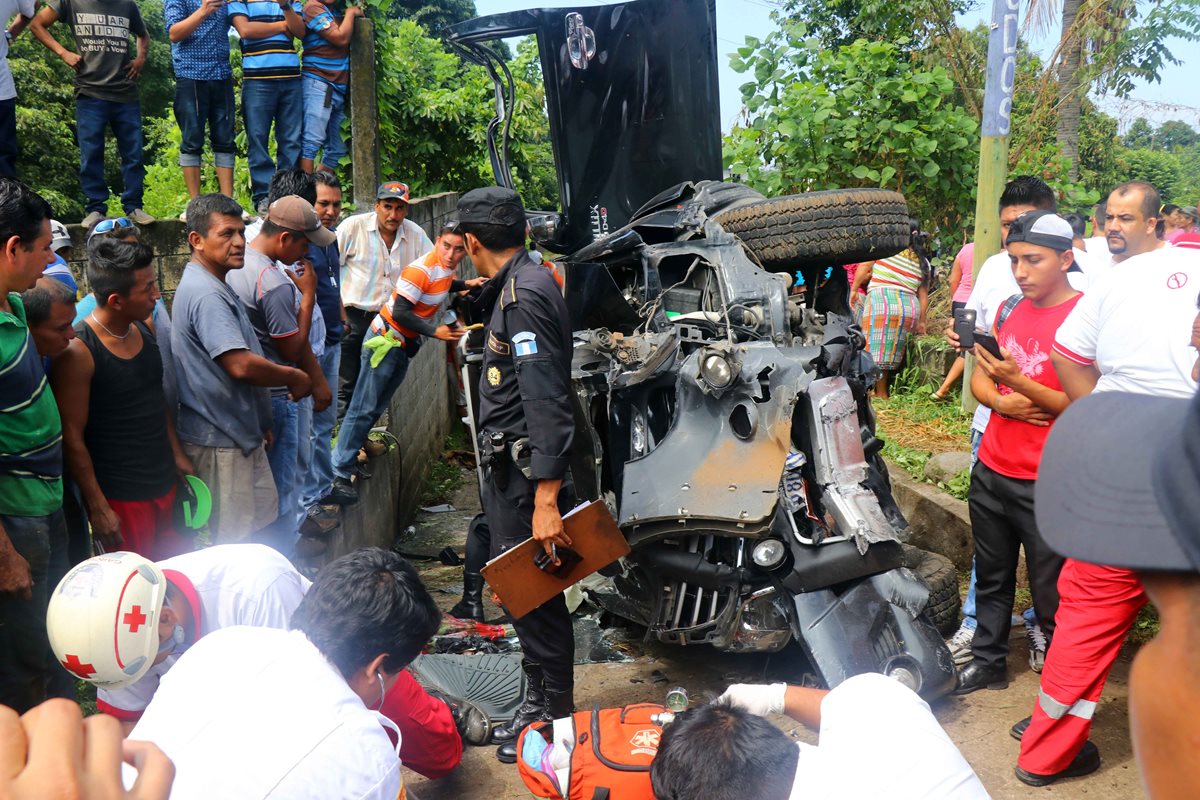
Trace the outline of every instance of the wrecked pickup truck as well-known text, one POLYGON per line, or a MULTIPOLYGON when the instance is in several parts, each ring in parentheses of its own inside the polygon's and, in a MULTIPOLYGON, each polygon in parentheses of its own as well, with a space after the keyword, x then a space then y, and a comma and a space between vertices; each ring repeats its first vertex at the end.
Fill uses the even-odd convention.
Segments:
MULTIPOLYGON (((940 631, 957 625, 958 594, 950 562, 901 543, 905 522, 893 499, 866 389, 877 375, 849 306, 846 273, 839 265, 888 256, 908 247, 908 216, 902 195, 875 189, 817 192, 769 200, 746 186, 721 181, 719 128, 717 124, 714 4, 639 0, 611 6, 532 10, 473 20, 449 28, 448 39, 466 58, 489 67, 497 83, 497 118, 490 131, 497 181, 512 186, 501 137, 513 101, 503 62, 485 42, 530 33, 538 40, 562 199, 559 210, 530 216, 537 244, 558 253, 575 337, 572 385, 577 423, 571 473, 580 499, 604 499, 631 545, 631 554, 588 585, 592 600, 611 613, 645 627, 648 637, 681 645, 705 644, 733 652, 775 652, 796 641, 827 686, 868 670, 891 675, 929 698, 950 691, 956 676, 940 631)), ((478 382, 478 358, 467 347, 466 385, 469 395, 478 382)))

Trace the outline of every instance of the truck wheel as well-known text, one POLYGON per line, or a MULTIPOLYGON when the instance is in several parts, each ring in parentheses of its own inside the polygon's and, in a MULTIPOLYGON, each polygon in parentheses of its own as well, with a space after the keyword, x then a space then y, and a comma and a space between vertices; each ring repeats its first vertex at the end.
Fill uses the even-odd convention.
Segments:
POLYGON ((960 601, 957 572, 952 562, 940 554, 932 553, 910 545, 902 545, 904 565, 910 569, 928 586, 930 593, 925 609, 925 613, 931 622, 943 636, 952 636, 959 626, 960 601))
POLYGON ((738 236, 767 269, 775 271, 822 267, 876 260, 901 252, 909 246, 910 234, 906 201, 900 193, 877 189, 847 189, 815 192, 764 200, 717 215, 715 219, 725 230, 738 236))

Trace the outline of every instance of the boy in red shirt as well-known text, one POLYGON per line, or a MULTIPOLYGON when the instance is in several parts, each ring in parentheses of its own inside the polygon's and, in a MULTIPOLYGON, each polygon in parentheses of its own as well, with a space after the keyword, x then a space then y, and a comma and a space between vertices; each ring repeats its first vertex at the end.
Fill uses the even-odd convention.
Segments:
POLYGON ((1050 359, 1056 331, 1081 297, 1069 284, 1067 274, 1073 267, 1072 229, 1064 219, 1048 211, 1027 211, 1011 227, 1006 246, 1021 294, 1007 300, 997 317, 994 333, 1003 358, 997 358, 982 345, 974 347, 978 363, 970 387, 979 402, 996 411, 983 437, 968 496, 975 545, 978 626, 972 646, 972 661, 960 670, 955 694, 966 694, 985 687, 995 689, 1007 687, 1006 660, 1019 550, 1024 545, 1034 605, 1042 630, 1052 639, 1058 602, 1057 580, 1064 560, 1048 548, 1038 530, 1034 515, 1034 486, 1044 444, 1053 421, 1069 404, 1050 359), (1031 410, 1021 400, 1031 401, 1035 409, 1031 410))

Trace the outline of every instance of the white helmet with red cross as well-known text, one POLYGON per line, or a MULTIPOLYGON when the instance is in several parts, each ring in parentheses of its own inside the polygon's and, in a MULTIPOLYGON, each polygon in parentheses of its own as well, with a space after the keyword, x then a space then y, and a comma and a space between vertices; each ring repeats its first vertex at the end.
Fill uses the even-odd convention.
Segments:
POLYGON ((48 601, 47 626, 51 648, 61 665, 75 676, 101 687, 115 689, 130 685, 142 677, 152 665, 160 646, 158 625, 166 594, 167 581, 161 569, 143 556, 129 552, 113 552, 88 559, 71 570, 60 582, 48 601))

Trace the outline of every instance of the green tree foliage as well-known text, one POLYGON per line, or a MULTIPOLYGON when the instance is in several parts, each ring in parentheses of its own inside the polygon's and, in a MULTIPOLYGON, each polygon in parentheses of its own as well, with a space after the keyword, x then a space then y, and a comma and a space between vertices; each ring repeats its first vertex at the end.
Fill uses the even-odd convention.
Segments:
POLYGON ((1143 148, 1150 147, 1153 143, 1154 135, 1155 131, 1151 123, 1143 117, 1139 117, 1131 124, 1129 129, 1123 138, 1123 143, 1126 147, 1133 148, 1143 148))
MULTIPOLYGON (((494 113, 493 85, 484 68, 467 64, 446 50, 441 41, 430 37, 422 26, 410 20, 377 19, 376 49, 378 74, 388 78, 378 82, 380 145, 383 162, 420 194, 464 190, 494 183, 486 146, 486 128, 494 113)), ((520 47, 512 69, 517 85, 509 151, 517 187, 530 208, 557 206, 551 190, 556 191, 544 95, 535 47, 531 39, 520 47)))
POLYGON ((802 23, 786 22, 763 41, 750 37, 730 60, 734 69, 754 77, 741 88, 749 120, 733 129, 726 140, 725 160, 732 173, 769 196, 836 187, 875 186, 904 192, 912 213, 926 225, 957 229, 973 208, 978 152, 978 123, 965 109, 950 102, 955 86, 943 68, 916 69, 893 42, 858 40, 830 51, 812 37, 802 23))
POLYGON ((1157 150, 1143 149, 1126 150, 1122 157, 1124 172, 1124 180, 1139 180, 1149 182, 1157 188, 1164 201, 1174 201, 1178 196, 1182 171, 1179 160, 1172 154, 1157 150))
POLYGON ((429 31, 438 34, 445 27, 478 16, 474 0, 440 0, 436 2, 427 2, 427 0, 392 0, 388 13, 397 19, 407 19, 419 23, 429 31))
POLYGON ((1159 126, 1156 137, 1158 145, 1168 150, 1184 149, 1194 147, 1200 140, 1200 134, 1188 124, 1178 120, 1170 120, 1159 126))

